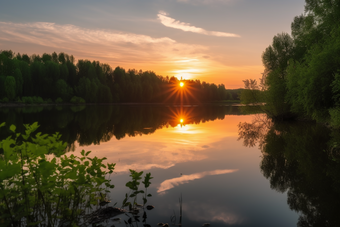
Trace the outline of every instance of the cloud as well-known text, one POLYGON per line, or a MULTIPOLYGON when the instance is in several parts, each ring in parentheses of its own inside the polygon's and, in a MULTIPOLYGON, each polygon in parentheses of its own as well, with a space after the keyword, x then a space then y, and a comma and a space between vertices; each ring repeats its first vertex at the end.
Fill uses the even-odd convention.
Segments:
POLYGON ((222 174, 231 173, 238 171, 238 169, 226 169, 222 170, 206 171, 204 172, 187 175, 182 175, 181 177, 169 179, 162 182, 159 187, 157 191, 158 193, 162 193, 176 186, 187 183, 190 181, 203 178, 203 177, 211 175, 218 175, 222 174))
POLYGON ((41 54, 47 51, 65 52, 75 55, 76 58, 83 58, 95 60, 110 64, 114 67, 118 66, 148 70, 156 70, 161 65, 170 67, 173 66, 175 61, 185 58, 195 58, 203 55, 208 48, 200 45, 196 45, 179 43, 172 39, 167 37, 156 38, 146 35, 122 32, 113 30, 95 29, 88 29, 69 24, 63 25, 52 23, 42 22, 26 23, 0 22, 0 38, 2 49, 6 48, 11 49, 16 52, 23 52, 23 48, 19 49, 18 44, 25 49, 28 54, 41 54))
POLYGON ((239 35, 231 33, 220 32, 216 31, 208 31, 202 28, 197 27, 190 25, 190 23, 181 22, 176 20, 173 18, 169 17, 167 13, 163 11, 159 11, 158 15, 157 15, 159 20, 160 20, 163 25, 169 27, 182 30, 185 31, 190 32, 207 35, 211 36, 224 37, 240 37, 239 35))
POLYGON ((181 2, 195 4, 208 4, 221 3, 221 4, 225 3, 229 3, 233 1, 234 0, 177 0, 177 2, 181 2))

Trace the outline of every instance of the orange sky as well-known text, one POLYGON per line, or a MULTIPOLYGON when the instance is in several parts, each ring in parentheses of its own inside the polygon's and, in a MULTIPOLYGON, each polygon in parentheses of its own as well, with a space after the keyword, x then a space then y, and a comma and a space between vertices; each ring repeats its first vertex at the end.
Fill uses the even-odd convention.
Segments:
POLYGON ((161 76, 174 76, 185 79, 198 79, 211 83, 219 84, 224 83, 226 88, 239 88, 244 86, 242 80, 260 78, 263 68, 261 60, 261 55, 265 48, 270 45, 273 37, 276 33, 286 32, 290 33, 290 25, 294 17, 303 13, 304 0, 289 0, 285 1, 261 0, 148 0, 142 1, 134 0, 128 1, 118 0, 113 2, 108 0, 96 1, 62 1, 54 2, 38 0, 33 4, 27 1, 7 1, 1 4, 0 11, 0 50, 6 50, 10 49, 17 53, 38 54, 57 52, 64 52, 78 59, 98 60, 103 63, 108 63, 114 68, 118 66, 128 69, 135 69, 150 70, 161 76))

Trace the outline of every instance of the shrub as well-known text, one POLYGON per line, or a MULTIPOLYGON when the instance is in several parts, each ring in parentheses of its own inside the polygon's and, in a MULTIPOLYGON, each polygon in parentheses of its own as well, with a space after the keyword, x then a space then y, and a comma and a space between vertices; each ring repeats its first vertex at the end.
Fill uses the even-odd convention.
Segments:
POLYGON ((28 97, 24 96, 23 98, 22 96, 22 101, 27 104, 29 104, 33 103, 32 97, 28 97))
POLYGON ((331 121, 330 119, 331 126, 338 128, 340 127, 340 107, 336 108, 334 108, 329 110, 329 115, 330 113, 331 121))
POLYGON ((59 96, 55 101, 55 103, 62 103, 63 101, 59 96))
POLYGON ((15 101, 17 103, 23 103, 23 102, 18 96, 15 101))
POLYGON ((39 104, 44 103, 43 99, 39 96, 35 96, 32 98, 33 102, 34 103, 35 103, 39 104))
POLYGON ((46 103, 53 103, 52 99, 48 98, 50 99, 46 99, 45 102, 46 103))
POLYGON ((8 103, 9 101, 10 100, 6 97, 2 99, 0 101, 2 103, 8 103))
POLYGON ((85 100, 83 98, 75 96, 74 95, 70 101, 72 103, 85 103, 85 100))
MULTIPOLYGON (((4 153, 4 158, 0 159, 0 186, 1 190, 0 197, 0 215, 1 225, 10 226, 30 226, 38 223, 42 226, 58 226, 62 220, 69 220, 71 223, 67 226, 79 226, 79 216, 83 211, 96 205, 101 197, 105 195, 109 188, 115 187, 105 175, 113 173, 115 164, 103 163, 106 158, 88 157, 90 151, 86 152, 82 151, 80 157, 73 155, 63 155, 67 144, 60 141, 61 134, 48 135, 35 132, 39 126, 37 122, 31 125, 25 125, 25 133, 16 133, 16 126, 12 125, 8 128, 13 132, 13 136, 0 141, 0 148, 4 153), (52 158, 50 154, 55 154, 52 158)), ((1 123, 0 128, 6 125, 1 123)))

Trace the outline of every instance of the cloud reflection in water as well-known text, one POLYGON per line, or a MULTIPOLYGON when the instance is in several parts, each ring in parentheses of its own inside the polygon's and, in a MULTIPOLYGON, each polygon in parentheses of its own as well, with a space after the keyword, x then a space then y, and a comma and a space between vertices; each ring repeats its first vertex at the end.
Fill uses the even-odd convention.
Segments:
POLYGON ((243 223, 245 220, 245 218, 236 213, 229 208, 224 206, 219 206, 215 204, 203 203, 195 201, 184 204, 183 205, 183 210, 185 213, 188 219, 189 219, 200 222, 205 222, 209 220, 211 222, 222 222, 229 225, 235 225, 243 223))
POLYGON ((238 169, 227 169, 223 170, 220 170, 208 171, 197 173, 192 174, 188 175, 183 175, 180 177, 169 179, 162 182, 159 187, 157 191, 159 193, 166 193, 164 192, 175 187, 176 186, 187 183, 190 181, 203 178, 203 177, 211 175, 219 175, 228 173, 232 173, 238 171, 238 169))

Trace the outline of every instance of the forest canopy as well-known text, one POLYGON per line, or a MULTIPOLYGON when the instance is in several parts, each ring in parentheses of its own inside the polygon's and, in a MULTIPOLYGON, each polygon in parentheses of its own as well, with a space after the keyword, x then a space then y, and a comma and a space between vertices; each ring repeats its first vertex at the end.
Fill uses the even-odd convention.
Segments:
POLYGON ((262 60, 265 70, 258 86, 256 81, 245 81, 248 88, 254 92, 247 91, 240 95, 243 102, 257 102, 260 100, 266 103, 265 111, 273 118, 282 119, 293 116, 306 117, 321 122, 329 121, 334 126, 340 126, 340 78, 339 74, 340 66, 340 2, 331 0, 306 0, 305 7, 305 12, 299 16, 296 16, 291 24, 291 35, 286 33, 280 33, 273 37, 272 44, 267 47, 262 54, 262 60), (261 90, 264 92, 257 92, 261 90))
POLYGON ((0 51, 0 101, 5 102, 18 102, 31 103, 54 102, 58 103, 65 102, 80 103, 84 102, 89 103, 145 103, 154 102, 158 103, 171 102, 207 102, 238 98, 234 91, 227 91, 223 84, 206 83, 199 80, 180 80, 186 84, 182 90, 178 89, 180 81, 175 77, 166 77, 160 76, 152 71, 145 71, 132 69, 126 70, 120 67, 112 69, 110 65, 101 63, 97 61, 79 60, 75 63, 74 56, 63 53, 55 53, 49 54, 45 53, 41 56, 34 54, 31 57, 26 54, 16 54, 10 51, 0 51))

